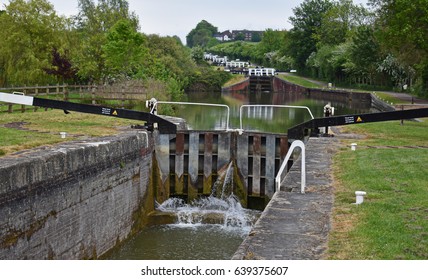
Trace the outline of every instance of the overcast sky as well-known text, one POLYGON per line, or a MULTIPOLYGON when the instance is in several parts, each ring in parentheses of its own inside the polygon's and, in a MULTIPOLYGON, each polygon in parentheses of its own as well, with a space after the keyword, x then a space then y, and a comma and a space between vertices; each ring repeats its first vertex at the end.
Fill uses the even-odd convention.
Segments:
MULTIPOLYGON (((215 26, 221 31, 241 29, 256 30, 262 31, 268 28, 275 29, 288 29, 293 28, 287 19, 294 14, 292 9, 300 5, 304 0, 219 0, 127 0, 130 5, 130 10, 135 12, 138 15, 142 32, 148 34, 158 34, 162 36, 171 36, 178 35, 182 40, 185 45, 185 36, 202 20, 206 20, 215 26)), ((78 8, 78 0, 49 0, 54 6, 58 14, 68 16, 77 14, 78 8)), ((368 0, 354 0, 354 3, 361 3, 365 4, 368 0)), ((0 0, 2 4, 10 2, 7 0, 0 0)))

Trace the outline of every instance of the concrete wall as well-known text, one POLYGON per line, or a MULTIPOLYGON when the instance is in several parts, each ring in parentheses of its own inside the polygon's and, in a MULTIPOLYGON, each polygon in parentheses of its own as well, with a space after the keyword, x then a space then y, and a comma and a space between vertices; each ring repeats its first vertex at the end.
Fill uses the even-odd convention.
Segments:
POLYGON ((148 133, 130 132, 116 136, 99 139, 95 141, 71 142, 52 147, 41 148, 0 159, 0 259, 77 259, 96 258, 111 249, 114 245, 123 240, 139 227, 145 212, 153 210, 153 202, 149 199, 145 202, 149 185, 152 159, 152 147, 148 143, 148 133))

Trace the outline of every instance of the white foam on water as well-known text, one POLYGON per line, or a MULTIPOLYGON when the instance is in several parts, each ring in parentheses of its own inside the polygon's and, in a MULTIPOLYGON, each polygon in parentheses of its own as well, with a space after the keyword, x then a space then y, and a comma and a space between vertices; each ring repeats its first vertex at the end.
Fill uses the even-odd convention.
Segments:
POLYGON ((196 228, 199 226, 205 225, 204 221, 205 217, 210 216, 219 217, 219 225, 222 230, 243 235, 247 235, 251 229, 258 213, 257 211, 250 210, 243 208, 236 196, 232 194, 230 196, 220 199, 213 196, 202 198, 196 200, 190 204, 185 203, 185 201, 179 198, 170 198, 161 204, 157 204, 157 210, 164 212, 171 212, 176 214, 177 218, 177 223, 171 226, 178 227, 192 227, 196 228))

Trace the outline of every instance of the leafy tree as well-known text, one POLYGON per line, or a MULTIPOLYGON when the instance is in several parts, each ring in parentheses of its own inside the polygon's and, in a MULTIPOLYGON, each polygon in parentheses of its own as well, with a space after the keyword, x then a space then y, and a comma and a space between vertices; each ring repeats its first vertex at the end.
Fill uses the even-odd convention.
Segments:
POLYGON ((205 62, 204 57, 204 52, 202 48, 203 47, 197 46, 195 48, 194 46, 191 50, 192 59, 198 64, 203 64, 201 63, 205 62))
POLYGON ((313 71, 312 75, 318 78, 325 79, 330 79, 332 76, 333 68, 330 62, 331 59, 333 55, 334 46, 326 45, 320 48, 317 52, 313 52, 308 58, 306 63, 308 67, 312 67, 312 71, 313 71))
POLYGON ((256 50, 257 52, 257 58, 255 62, 263 65, 273 67, 285 69, 291 67, 289 58, 287 58, 284 51, 284 47, 286 43, 288 33, 285 31, 267 29, 263 34, 261 42, 257 44, 256 50))
POLYGON ((338 2, 334 2, 332 6, 324 15, 322 19, 321 26, 317 29, 316 36, 319 45, 338 45, 344 42, 349 38, 351 38, 357 27, 367 23, 369 16, 369 12, 362 5, 354 5, 352 0, 339 0, 338 2))
POLYGON ((290 43, 288 47, 288 53, 295 61, 297 68, 303 72, 305 71, 306 61, 311 54, 316 51, 317 40, 315 35, 321 26, 324 16, 333 5, 331 1, 327 0, 305 0, 301 5, 293 10, 294 16, 288 18, 294 27, 290 31, 290 43))
POLYGON ((215 38, 212 37, 207 43, 206 46, 207 49, 211 48, 217 45, 221 44, 220 41, 215 38))
POLYGON ((395 58, 397 58, 401 65, 413 67, 416 71, 417 80, 418 80, 419 93, 428 96, 428 4, 428 0, 417 0, 413 1, 401 0, 370 0, 370 4, 374 7, 376 14, 376 35, 384 49, 392 53, 395 58))
POLYGON ((5 12, 0 14, 0 37, 2 40, 0 47, 1 79, 4 84, 35 84, 40 83, 55 82, 56 79, 46 74, 42 69, 50 66, 50 60, 52 48, 61 46, 61 31, 64 26, 64 19, 60 18, 55 12, 52 5, 47 0, 32 0, 28 1, 20 0, 11 0, 7 6, 5 12))
POLYGON ((74 54, 74 61, 79 69, 78 76, 97 82, 103 82, 107 79, 108 75, 106 68, 105 54, 103 48, 107 41, 106 33, 120 20, 128 20, 131 24, 133 30, 138 31, 138 19, 135 13, 129 11, 129 3, 125 0, 99 0, 97 6, 93 0, 79 0, 79 13, 76 19, 76 28, 79 33, 80 47, 74 54))
POLYGON ((52 68, 45 68, 43 69, 47 74, 56 76, 60 80, 63 82, 70 81, 76 81, 77 79, 77 69, 73 67, 69 57, 69 52, 65 51, 63 55, 61 55, 57 48, 54 47, 52 50, 52 68))
POLYGON ((157 35, 148 35, 145 46, 149 51, 148 55, 144 59, 138 72, 135 77, 145 80, 155 79, 168 85, 169 93, 175 101, 182 95, 182 90, 187 87, 188 87, 191 82, 191 76, 196 72, 196 65, 191 56, 191 50, 178 43, 176 39, 171 37, 160 37, 157 35))
POLYGON ((415 73, 414 69, 410 67, 403 66, 393 55, 390 54, 379 64, 378 71, 386 73, 390 76, 392 81, 397 88, 401 90, 404 85, 408 84, 412 80, 415 73))
POLYGON ((260 42, 262 39, 262 37, 260 33, 258 32, 254 32, 252 33, 252 37, 251 41, 254 42, 260 42))
POLYGON ((173 36, 173 37, 177 42, 179 45, 183 46, 183 44, 180 37, 176 35, 173 36))
POLYGON ((238 41, 224 43, 214 46, 208 50, 219 55, 226 56, 230 59, 234 59, 249 60, 255 62, 263 59, 258 56, 257 47, 257 43, 238 41))
POLYGON ((195 46, 197 46, 206 47, 212 38, 214 34, 218 33, 218 28, 214 26, 205 20, 202 20, 202 21, 198 23, 196 27, 190 31, 190 33, 186 36, 187 46, 191 48, 195 46))
POLYGON ((105 60, 106 70, 111 78, 130 78, 137 72, 147 52, 149 52, 143 47, 144 39, 143 35, 135 31, 134 28, 129 20, 121 19, 111 28, 107 34, 107 41, 103 46, 103 56, 105 60))
POLYGON ((284 43, 286 31, 281 31, 269 29, 268 29, 264 32, 263 37, 262 41, 258 44, 258 48, 259 53, 264 54, 272 51, 279 50, 281 49, 284 43))
POLYGON ((239 41, 245 41, 245 37, 244 33, 241 32, 239 33, 235 36, 234 40, 239 41))
POLYGON ((350 52, 350 58, 352 62, 352 70, 350 66, 347 71, 347 72, 352 75, 359 80, 367 80, 370 84, 374 83, 374 78, 378 72, 377 69, 379 63, 382 55, 380 46, 374 35, 374 31, 372 26, 364 25, 358 27, 353 38, 351 47, 350 52))

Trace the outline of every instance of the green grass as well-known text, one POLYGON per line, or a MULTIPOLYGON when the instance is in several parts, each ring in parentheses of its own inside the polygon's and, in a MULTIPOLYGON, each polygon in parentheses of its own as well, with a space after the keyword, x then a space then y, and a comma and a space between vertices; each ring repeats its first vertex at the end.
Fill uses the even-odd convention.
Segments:
POLYGON ((73 112, 67 115, 61 110, 44 111, 10 114, 0 114, 0 157, 24 149, 28 149, 44 145, 51 145, 56 143, 78 139, 82 137, 95 137, 117 134, 121 128, 128 127, 132 124, 137 124, 141 122, 110 117, 73 112), (7 128, 3 125, 20 122, 26 123, 22 127, 29 130, 21 130, 14 128, 7 128), (69 137, 62 139, 58 134, 63 131, 67 132, 69 137))
POLYGON ((357 151, 352 152, 349 148, 343 149, 335 156, 335 173, 336 183, 335 205, 333 217, 333 229, 330 234, 328 257, 332 259, 428 259, 428 253, 428 149, 407 148, 395 149, 379 149, 367 148, 367 145, 392 146, 406 146, 423 145, 428 146, 428 122, 417 123, 406 122, 403 127, 397 121, 391 122, 359 125, 347 127, 345 130, 365 134, 369 137, 363 140, 351 140, 358 143, 357 151), (364 203, 358 206, 350 204, 355 202, 355 193, 358 189, 367 192, 364 203))
POLYGON ((288 74, 289 75, 280 74, 279 76, 280 78, 292 83, 305 87, 312 88, 322 88, 324 87, 318 84, 307 80, 306 78, 294 75, 288 74))
POLYGON ((374 92, 375 95, 380 98, 380 99, 393 104, 402 104, 407 103, 395 97, 383 92, 374 92))
POLYGON ((228 87, 241 82, 245 81, 248 78, 243 75, 241 75, 235 74, 237 75, 233 75, 231 79, 224 84, 223 87, 228 87))

